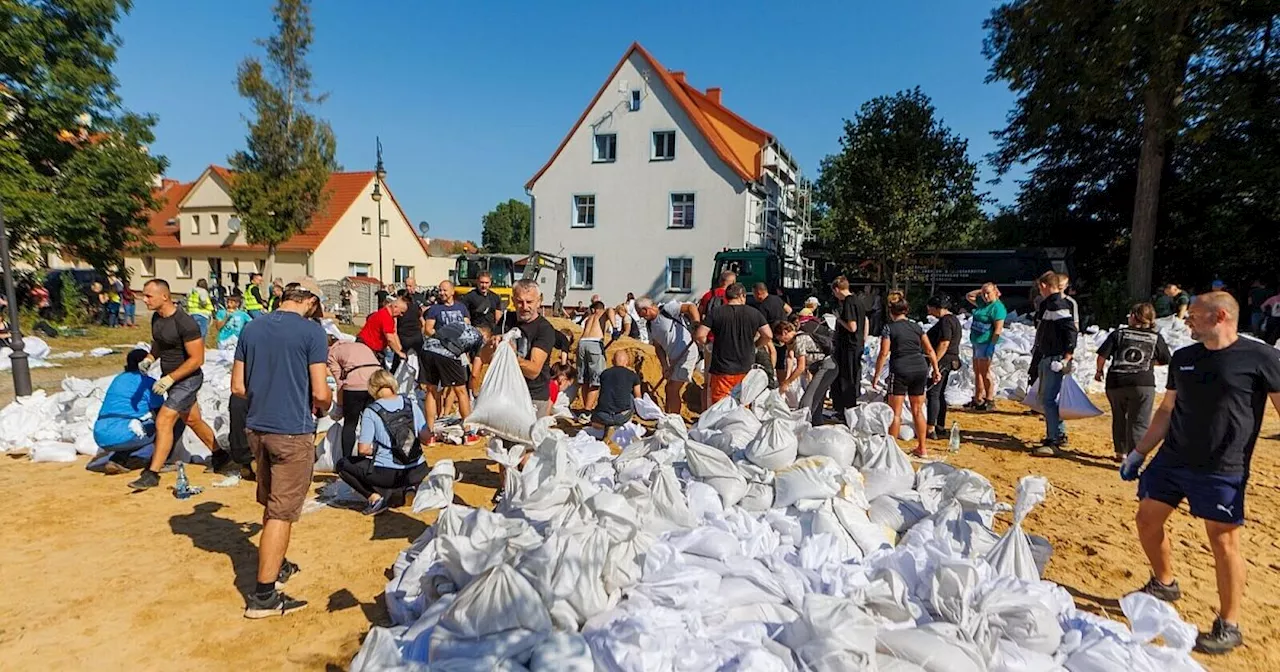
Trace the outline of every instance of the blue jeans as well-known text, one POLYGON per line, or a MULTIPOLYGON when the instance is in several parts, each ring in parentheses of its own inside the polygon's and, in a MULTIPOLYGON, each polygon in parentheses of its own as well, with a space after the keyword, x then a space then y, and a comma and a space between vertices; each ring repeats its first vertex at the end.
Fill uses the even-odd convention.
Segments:
POLYGON ((124 308, 123 310, 126 323, 131 325, 135 324, 136 312, 136 307, 135 303, 131 301, 131 302, 124 304, 124 308))
POLYGON ((107 302, 105 306, 103 318, 103 325, 111 327, 119 326, 119 318, 120 304, 117 302, 107 302))
POLYGON ((1059 440, 1066 435, 1065 423, 1060 419, 1058 398, 1062 388, 1064 373, 1053 371, 1051 367, 1053 362, 1062 362, 1062 356, 1043 357, 1040 362, 1038 382, 1039 386, 1040 400, 1043 406, 1046 428, 1046 437, 1051 440, 1059 440))
POLYGON ((198 325, 202 338, 207 337, 209 326, 209 317, 205 315, 195 314, 191 316, 198 325))
POLYGON ((1250 318, 1251 333, 1255 335, 1260 335, 1263 333, 1264 315, 1260 310, 1251 313, 1250 318))

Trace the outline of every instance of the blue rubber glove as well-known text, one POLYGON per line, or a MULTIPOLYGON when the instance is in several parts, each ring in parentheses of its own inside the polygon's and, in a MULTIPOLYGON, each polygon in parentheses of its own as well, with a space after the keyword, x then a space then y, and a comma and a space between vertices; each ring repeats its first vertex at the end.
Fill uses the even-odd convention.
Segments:
POLYGON ((1135 450, 1127 454, 1119 469, 1122 480, 1127 481, 1132 481, 1138 479, 1141 468, 1145 460, 1145 455, 1135 450))

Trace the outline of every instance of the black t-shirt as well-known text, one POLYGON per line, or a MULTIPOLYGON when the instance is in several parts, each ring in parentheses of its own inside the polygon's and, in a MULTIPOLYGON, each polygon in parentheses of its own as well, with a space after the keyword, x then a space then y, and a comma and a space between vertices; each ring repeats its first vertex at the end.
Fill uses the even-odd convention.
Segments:
POLYGON ((861 350, 864 344, 865 334, 862 333, 864 329, 865 311, 862 299, 854 295, 849 295, 842 302, 837 320, 835 344, 839 348, 861 350), (857 329, 852 333, 845 327, 848 321, 853 321, 857 329))
POLYGON ((515 342, 518 356, 522 359, 528 359, 533 348, 542 349, 548 354, 537 377, 531 379, 525 378, 532 400, 537 401, 544 401, 549 399, 549 387, 550 373, 549 369, 550 355, 554 348, 556 331, 545 317, 539 316, 532 321, 518 325, 521 335, 515 342))
POLYGON ((631 369, 620 366, 611 366, 600 374, 600 387, 597 405, 594 410, 606 413, 619 413, 633 409, 634 387, 642 382, 638 375, 631 369))
POLYGON ((884 302, 878 294, 871 293, 858 296, 866 318, 869 323, 868 331, 872 334, 877 334, 881 332, 884 325, 884 302))
POLYGON ((760 327, 765 326, 764 316, 755 308, 742 304, 724 304, 716 309, 706 323, 714 337, 714 342, 709 368, 710 373, 720 375, 733 375, 744 374, 750 371, 755 361, 756 341, 760 327))
POLYGON ((766 323, 771 326, 785 319, 784 303, 780 297, 776 295, 769 295, 762 301, 752 304, 754 308, 760 312, 765 319, 766 323))
POLYGON ((1177 394, 1168 433, 1156 458, 1162 465, 1185 467, 1202 473, 1246 474, 1265 412, 1269 393, 1280 392, 1280 351, 1265 344, 1242 337, 1227 348, 1213 351, 1198 343, 1183 348, 1172 355, 1167 388, 1177 394))
POLYGON ((890 355, 889 367, 891 371, 907 371, 916 372, 928 368, 928 361, 924 354, 921 338, 924 334, 919 324, 909 319, 892 320, 883 326, 881 334, 881 339, 889 339, 890 355))
POLYGON ((459 300, 468 309, 473 326, 488 326, 491 330, 496 327, 498 315, 501 309, 501 299, 497 294, 491 291, 486 295, 482 294, 476 289, 461 296, 459 300))
POLYGON ((397 319, 396 332, 401 339, 408 338, 419 338, 423 337, 422 324, 422 313, 423 307, 417 294, 407 294, 403 297, 407 305, 407 310, 397 319))
POLYGON ((1152 366, 1169 364, 1171 357, 1170 349, 1160 334, 1153 330, 1122 327, 1109 335, 1098 351, 1098 356, 1111 359, 1112 363, 1107 372, 1106 388, 1139 387, 1155 387, 1155 379, 1152 366))
POLYGON ((959 319, 953 314, 947 314, 939 319, 928 331, 927 335, 931 344, 934 348, 939 361, 939 369, 946 370, 951 368, 954 362, 959 361, 959 355, 960 345, 963 334, 963 328, 959 319), (948 347, 945 353, 938 353, 937 349, 942 341, 948 341, 948 347))
POLYGON ((555 338, 554 345, 555 349, 568 353, 571 342, 569 338, 562 332, 557 330, 555 333, 555 338))
POLYGON ((161 362, 162 375, 168 375, 181 366, 187 358, 185 346, 187 342, 203 340, 199 327, 191 316, 180 308, 168 317, 163 317, 158 313, 153 313, 151 323, 152 338, 151 355, 161 362))

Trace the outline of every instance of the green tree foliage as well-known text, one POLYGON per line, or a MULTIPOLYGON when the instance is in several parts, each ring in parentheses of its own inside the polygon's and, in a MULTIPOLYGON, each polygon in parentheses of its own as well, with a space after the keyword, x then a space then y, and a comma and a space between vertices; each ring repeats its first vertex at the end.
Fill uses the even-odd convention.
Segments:
POLYGON ((820 244, 831 253, 877 260, 888 272, 891 282, 896 280, 897 268, 915 250, 963 247, 981 230, 984 195, 977 193, 977 166, 967 157, 967 141, 956 136, 936 116, 931 100, 918 89, 875 98, 865 103, 853 119, 845 121, 840 153, 823 158, 816 186, 819 220, 817 227, 820 244))
POLYGON ((525 203, 512 198, 499 204, 482 218, 482 246, 486 252, 509 254, 522 254, 530 252, 530 234, 531 208, 525 203))
POLYGON ((248 243, 268 246, 267 275, 272 275, 276 247, 307 228, 315 215, 327 206, 329 195, 325 188, 331 172, 337 169, 335 137, 329 125, 308 111, 323 102, 324 96, 312 93, 312 74, 305 59, 312 43, 313 31, 308 0, 277 0, 274 11, 277 34, 259 43, 267 50, 267 66, 251 56, 240 64, 237 82, 240 94, 250 101, 256 117, 250 122, 246 148, 229 158, 236 175, 231 186, 231 198, 241 219, 248 243))
POLYGON ((152 198, 153 177, 163 172, 165 160, 147 154, 155 119, 124 110, 111 69, 119 42, 114 25, 132 4, 126 0, 0 0, 0 197, 16 257, 38 266, 49 251, 80 259, 102 269, 122 266, 125 249, 146 247, 147 211, 157 205, 152 198))
POLYGON ((1001 145, 992 158, 1001 172, 1024 162, 1032 166, 1015 208, 998 218, 997 228, 1006 240, 1074 245, 1078 257, 1097 274, 1126 275, 1129 296, 1148 297, 1153 275, 1190 284, 1207 283, 1216 273, 1248 275, 1248 265, 1276 272, 1276 260, 1260 258, 1280 234, 1277 117, 1280 112, 1280 62, 1275 56, 1280 2, 1223 0, 1124 0, 1118 1, 1020 0, 1005 3, 992 13, 984 51, 992 62, 989 79, 1006 82, 1019 97, 1004 129, 995 134, 1001 145))

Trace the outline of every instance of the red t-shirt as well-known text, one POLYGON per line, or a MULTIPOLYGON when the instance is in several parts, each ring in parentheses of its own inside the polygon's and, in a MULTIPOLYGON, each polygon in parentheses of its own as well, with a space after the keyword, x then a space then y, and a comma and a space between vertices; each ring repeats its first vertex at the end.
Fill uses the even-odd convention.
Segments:
POLYGON ((554 378, 548 383, 549 389, 549 397, 553 405, 558 398, 559 394, 559 387, 557 382, 554 378))
POLYGON ((390 334, 396 334, 396 320, 387 308, 382 308, 367 317, 365 325, 356 338, 376 353, 384 351, 388 344, 386 336, 390 334))

